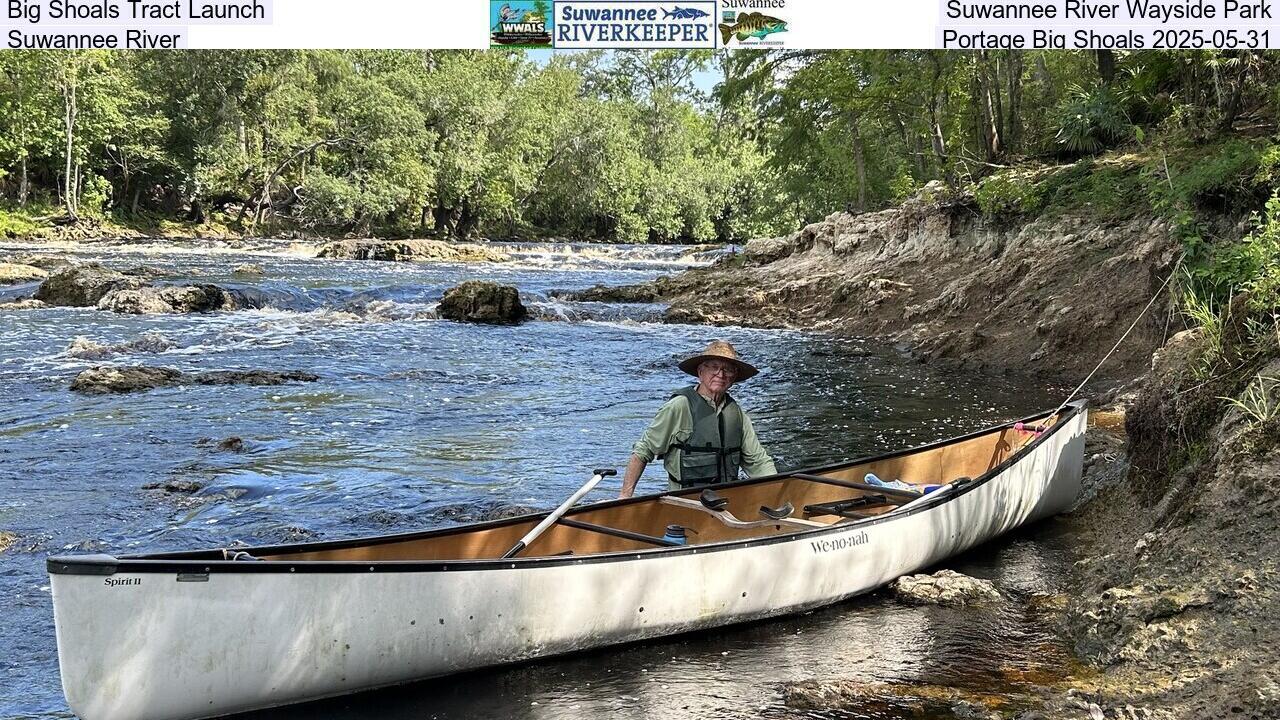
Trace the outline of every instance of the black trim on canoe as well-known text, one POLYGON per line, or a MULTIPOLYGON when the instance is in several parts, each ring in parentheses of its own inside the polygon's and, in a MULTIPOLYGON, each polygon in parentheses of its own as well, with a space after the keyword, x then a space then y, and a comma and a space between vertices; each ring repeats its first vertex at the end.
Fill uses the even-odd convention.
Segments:
MULTIPOLYGON (((927 495, 904 512, 886 513, 851 522, 782 534, 699 545, 605 553, 582 556, 557 556, 505 559, 460 559, 428 561, 227 561, 221 549, 119 556, 98 555, 49 557, 46 563, 49 574, 108 575, 119 573, 149 573, 210 572, 223 573, 337 573, 470 571, 504 569, 520 569, 637 560, 740 549, 813 538, 881 524, 923 512, 973 491, 1006 470, 1052 436, 1089 405, 1085 399, 1068 403, 1058 422, 1008 458, 976 478, 947 492, 927 495)), ((410 541, 457 533, 464 529, 484 529, 540 520, 548 513, 537 513, 474 524, 380 536, 299 544, 236 548, 253 556, 324 551, 410 541)), ((926 451, 1052 416, 1054 411, 1044 411, 1027 417, 953 437, 889 453, 716 485, 716 489, 756 484, 806 474, 810 475, 926 451)), ((566 517, 577 512, 633 504, 689 491, 683 489, 618 500, 601 502, 575 508, 566 517)))

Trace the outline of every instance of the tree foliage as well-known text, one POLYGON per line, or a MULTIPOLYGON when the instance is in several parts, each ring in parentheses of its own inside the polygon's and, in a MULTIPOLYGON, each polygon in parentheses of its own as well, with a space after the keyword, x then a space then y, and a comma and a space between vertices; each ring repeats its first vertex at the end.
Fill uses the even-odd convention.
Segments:
POLYGON ((562 236, 625 241, 733 241, 783 232, 837 210, 873 209, 900 199, 931 180, 977 184, 994 170, 1027 158, 1078 159, 1158 133, 1201 141, 1273 122, 1277 68, 1272 56, 1247 52, 945 52, 921 50, 824 52, 785 50, 566 53, 538 62, 512 51, 366 51, 12 52, 0 54, 0 194, 10 204, 60 205, 72 219, 107 214, 182 217, 199 222, 216 212, 249 233, 301 229, 327 233, 474 236, 562 236), (713 93, 693 80, 699 72, 723 76, 713 93))

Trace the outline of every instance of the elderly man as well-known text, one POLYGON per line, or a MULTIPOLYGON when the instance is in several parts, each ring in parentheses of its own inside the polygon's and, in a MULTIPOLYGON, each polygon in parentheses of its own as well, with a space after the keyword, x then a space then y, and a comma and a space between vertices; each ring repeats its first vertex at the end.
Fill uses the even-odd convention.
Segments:
POLYGON ((620 498, 631 497, 646 465, 656 457, 662 457, 669 477, 668 489, 738 480, 740 467, 753 477, 777 474, 774 462, 759 442, 748 416, 726 391, 737 381, 745 380, 757 374, 756 368, 741 360, 732 345, 725 341, 712 341, 703 352, 678 364, 681 370, 698 378, 698 384, 676 391, 660 409, 640 440, 635 445, 624 476, 620 498))

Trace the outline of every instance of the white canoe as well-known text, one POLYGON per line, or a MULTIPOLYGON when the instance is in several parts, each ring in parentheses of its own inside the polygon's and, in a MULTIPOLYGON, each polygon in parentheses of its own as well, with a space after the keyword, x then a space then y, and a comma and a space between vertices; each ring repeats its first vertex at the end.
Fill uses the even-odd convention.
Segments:
POLYGON ((730 514, 715 513, 700 504, 698 489, 580 506, 511 560, 500 557, 546 515, 533 515, 448 529, 346 541, 245 549, 259 561, 230 561, 223 550, 127 556, 56 557, 48 559, 63 687, 70 708, 84 720, 207 717, 342 694, 484 667, 804 611, 869 591, 1034 520, 1064 511, 1079 493, 1087 410, 1081 402, 1024 420, 1045 428, 1037 435, 1010 424, 893 454, 716 487, 730 514), (945 487, 918 498, 861 486, 865 474, 945 487), (659 539, 668 523, 691 528, 689 545, 669 546, 659 539), (764 522, 760 506, 776 508, 789 502, 796 510, 790 519, 764 522))

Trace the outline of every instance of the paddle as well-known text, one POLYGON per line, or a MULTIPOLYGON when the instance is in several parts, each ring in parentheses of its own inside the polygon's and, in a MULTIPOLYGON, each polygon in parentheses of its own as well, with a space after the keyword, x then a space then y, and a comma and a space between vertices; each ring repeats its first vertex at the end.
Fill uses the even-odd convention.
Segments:
POLYGON ((559 520, 566 512, 584 496, 594 489, 599 482, 606 476, 613 476, 617 474, 616 469, 596 469, 591 479, 559 506, 523 537, 509 550, 501 558, 506 559, 512 558, 517 555, 553 524, 559 520))

